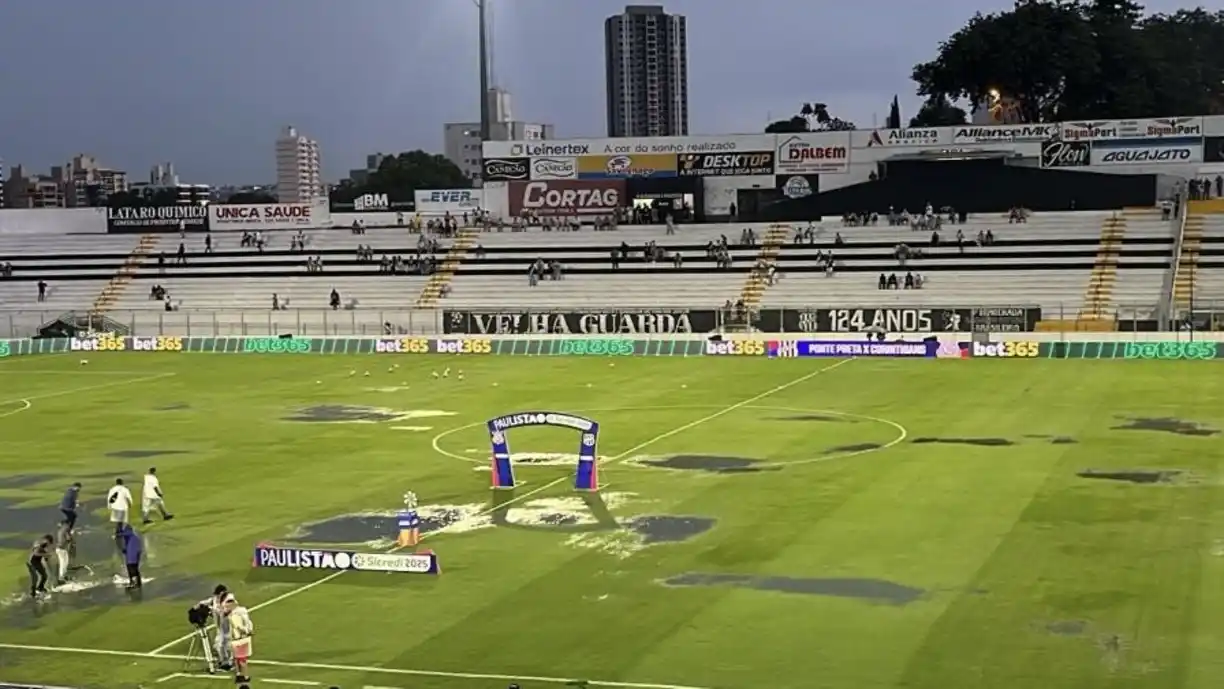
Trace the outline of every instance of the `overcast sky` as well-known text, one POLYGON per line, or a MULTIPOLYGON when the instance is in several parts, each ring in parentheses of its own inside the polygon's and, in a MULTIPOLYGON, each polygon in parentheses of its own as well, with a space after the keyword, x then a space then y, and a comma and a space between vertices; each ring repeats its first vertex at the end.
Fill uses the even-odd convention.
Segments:
MULTIPOLYGON (((41 2, 0 1, 0 158, 7 167, 23 163, 41 171, 82 151, 142 179, 157 161, 173 161, 184 181, 216 184, 273 182, 273 142, 281 125, 292 124, 321 143, 325 175, 330 182, 363 165, 365 153, 417 149, 441 152, 443 122, 476 120, 479 110, 474 0, 217 0, 194 2, 158 0, 45 0, 41 2)), ((899 0, 714 2, 710 0, 669 0, 666 9, 689 17, 690 129, 695 134, 761 131, 769 119, 790 115, 802 101, 826 101, 834 114, 866 127, 885 116, 893 93, 900 94, 904 118, 911 117, 919 104, 909 77, 913 64, 933 58, 938 44, 976 12, 1010 7, 1006 0, 945 0, 917 5, 899 0)), ((512 91, 516 119, 555 123, 559 137, 601 136, 605 130, 602 20, 627 4, 610 0, 492 0, 496 83, 512 91)), ((1178 5, 1172 0, 1151 0, 1149 10, 1166 12, 1178 5)))

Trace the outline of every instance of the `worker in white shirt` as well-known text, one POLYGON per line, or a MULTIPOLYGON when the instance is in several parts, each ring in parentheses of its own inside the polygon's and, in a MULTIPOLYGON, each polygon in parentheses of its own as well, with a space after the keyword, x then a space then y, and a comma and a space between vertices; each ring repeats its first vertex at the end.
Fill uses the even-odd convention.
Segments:
POLYGON ((230 637, 237 683, 249 683, 248 664, 252 655, 252 639, 254 627, 248 611, 245 607, 240 606, 232 594, 228 594, 224 600, 223 605, 224 614, 229 617, 230 631, 230 637))
POLYGON ((168 521, 173 519, 174 515, 167 512, 164 503, 164 497, 156 471, 156 467, 150 467, 144 478, 142 493, 142 512, 143 522, 146 526, 152 522, 150 515, 155 509, 159 512, 164 520, 168 521))
POLYGON ((122 478, 117 478, 114 484, 107 494, 107 505, 110 512, 110 521, 114 526, 116 539, 118 539, 128 521, 128 514, 133 502, 132 496, 129 489, 125 486, 122 478))

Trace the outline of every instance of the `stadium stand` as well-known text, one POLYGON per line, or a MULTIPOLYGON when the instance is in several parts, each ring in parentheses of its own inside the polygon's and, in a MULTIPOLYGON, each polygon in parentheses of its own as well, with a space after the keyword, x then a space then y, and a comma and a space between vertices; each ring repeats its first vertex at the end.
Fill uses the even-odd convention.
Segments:
MULTIPOLYGON (((1010 224, 1006 216, 981 216, 941 227, 941 244, 931 246, 930 233, 885 223, 853 228, 830 219, 813 225, 680 225, 670 235, 664 226, 625 226, 613 231, 478 231, 470 229, 423 247, 421 236, 402 228, 369 229, 362 234, 339 228, 307 231, 305 249, 290 248, 295 232, 267 232, 264 250, 240 245, 240 232, 212 232, 209 251, 203 235, 91 235, 19 236, 0 239, 0 263, 12 262, 14 277, 0 282, 5 308, 26 314, 1 325, 21 336, 65 312, 105 314, 143 334, 372 334, 382 332, 433 333, 439 320, 430 309, 501 309, 715 308, 739 300, 749 307, 961 306, 1041 306, 1047 319, 1100 320, 1106 328, 1119 309, 1144 313, 1127 317, 1148 318, 1158 308, 1178 228, 1155 210, 1124 211, 1033 214, 1024 224, 1010 224), (927 279, 921 290, 879 290, 879 274, 919 272, 927 279), (383 271, 382 256, 425 257, 434 269, 383 271), (900 243, 923 253, 902 264, 895 253, 900 243), (149 294, 155 284, 165 289, 172 310, 149 294), (821 254, 833 251, 836 269, 827 277, 821 254), (37 301, 36 281, 49 283, 46 302, 37 301), (320 257, 322 269, 308 272, 307 257, 320 257), (328 303, 333 288, 340 294, 341 304, 333 310, 328 303), (976 235, 990 231, 995 241, 978 245, 976 235), (357 245, 368 246, 372 259, 358 259, 357 245), (528 275, 537 262, 546 266, 536 280, 528 275), (271 309, 274 293, 283 311, 271 309)), ((1187 218, 1183 261, 1197 257, 1200 245, 1224 239, 1224 215, 1187 218)), ((1224 294, 1224 277, 1189 270, 1201 289, 1224 294)))
POLYGON ((1196 319, 1200 323, 1207 322, 1212 329, 1224 328, 1224 200, 1190 202, 1173 287, 1174 307, 1180 312, 1208 312, 1208 317, 1196 319))
POLYGON ((916 232, 905 226, 846 227, 826 222, 818 226, 815 244, 792 242, 778 257, 780 280, 764 294, 764 307, 845 306, 999 306, 1036 305, 1052 319, 1110 319, 1120 305, 1152 311, 1158 307, 1161 284, 1174 244, 1173 225, 1154 211, 1120 212, 1049 213, 1033 215, 1024 223, 1009 223, 1005 216, 970 218, 963 224, 946 224, 940 231, 940 245, 932 245, 930 232, 916 232), (903 276, 906 270, 921 274, 926 281, 921 289, 880 290, 879 274, 903 276), (900 243, 923 253, 901 264, 896 255, 900 243), (833 251, 836 268, 829 277, 819 252, 833 251), (978 232, 993 234, 993 243, 978 245, 978 232), (963 233, 964 242, 957 242, 957 232, 963 233), (844 243, 834 242, 839 233, 844 243))

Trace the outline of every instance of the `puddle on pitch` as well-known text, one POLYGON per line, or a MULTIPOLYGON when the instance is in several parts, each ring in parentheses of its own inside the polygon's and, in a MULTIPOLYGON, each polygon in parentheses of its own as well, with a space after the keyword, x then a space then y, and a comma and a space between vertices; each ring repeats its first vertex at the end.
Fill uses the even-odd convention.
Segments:
POLYGON ((1112 427, 1112 430, 1132 430, 1139 431, 1160 432, 1193 437, 1207 437, 1218 435, 1220 431, 1198 422, 1166 417, 1157 418, 1137 417, 1121 417, 1126 423, 1112 427))
POLYGON ((710 455, 684 454, 659 458, 639 460, 640 464, 659 468, 683 471, 692 471, 723 474, 750 473, 765 471, 777 471, 779 467, 769 465, 761 460, 743 457, 710 455))
POLYGON ((912 440, 912 444, 943 444, 966 445, 984 447, 1001 447, 1012 446, 1016 444, 1015 442, 1004 438, 991 437, 977 438, 959 438, 951 437, 947 438, 937 437, 920 437, 912 440))
POLYGON ((175 455, 190 454, 190 451, 182 450, 163 450, 141 449, 124 449, 106 453, 105 456, 110 458, 133 459, 144 459, 175 455))
POLYGON ((1114 471, 1092 470, 1086 470, 1076 473, 1080 478, 1122 482, 1145 485, 1173 483, 1185 473, 1178 470, 1120 470, 1114 471))
POLYGON ((926 594, 924 590, 884 580, 864 578, 817 578, 718 573, 688 573, 670 577, 661 581, 663 585, 673 587, 722 587, 815 596, 845 598, 892 605, 905 605, 919 600, 926 594))

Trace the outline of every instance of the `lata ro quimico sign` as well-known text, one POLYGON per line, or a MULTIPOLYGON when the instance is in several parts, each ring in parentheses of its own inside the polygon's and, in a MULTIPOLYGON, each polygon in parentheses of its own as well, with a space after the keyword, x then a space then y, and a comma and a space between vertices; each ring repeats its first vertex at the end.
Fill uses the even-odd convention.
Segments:
POLYGON ((443 332, 448 334, 497 335, 528 334, 599 335, 618 334, 677 334, 710 332, 718 328, 715 310, 689 310, 643 309, 639 310, 554 311, 462 310, 449 310, 443 312, 443 332))
POLYGON ((1032 332, 1041 317, 1041 308, 1028 306, 1009 307, 939 308, 893 308, 883 307, 828 309, 769 309, 761 311, 758 326, 764 332, 842 333, 866 331, 892 333, 984 332, 1032 332))

